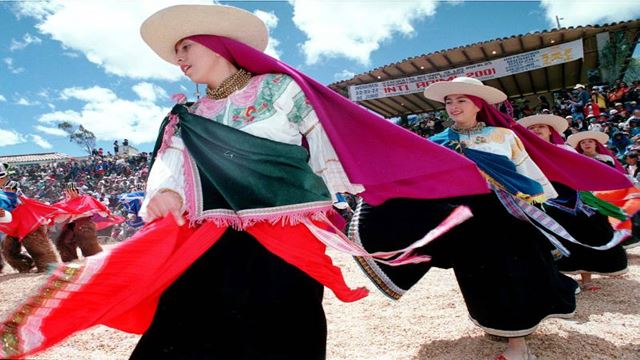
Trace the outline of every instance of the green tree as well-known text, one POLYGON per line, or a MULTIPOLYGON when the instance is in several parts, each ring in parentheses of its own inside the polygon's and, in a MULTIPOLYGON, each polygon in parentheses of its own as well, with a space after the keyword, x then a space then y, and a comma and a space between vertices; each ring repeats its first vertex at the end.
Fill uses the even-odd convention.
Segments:
POLYGON ((57 127, 67 133, 69 137, 70 142, 74 143, 80 146, 85 151, 90 155, 95 148, 96 140, 95 134, 81 125, 76 127, 70 123, 65 121, 58 124, 57 127))
POLYGON ((631 49, 631 45, 623 30, 611 34, 609 42, 604 46, 599 55, 599 68, 602 75, 602 80, 610 84, 623 77, 622 70, 623 70, 625 58, 628 56, 631 49))
POLYGON ((635 81, 640 80, 640 59, 638 58, 631 58, 630 62, 628 66, 624 77, 624 81, 628 84, 629 84, 633 81, 635 81))

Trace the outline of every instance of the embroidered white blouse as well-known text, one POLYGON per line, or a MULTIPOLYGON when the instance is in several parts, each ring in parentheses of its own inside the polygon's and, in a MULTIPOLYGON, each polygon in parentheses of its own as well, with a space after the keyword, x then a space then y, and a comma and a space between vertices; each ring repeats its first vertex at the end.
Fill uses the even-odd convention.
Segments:
POLYGON ((545 197, 549 199, 555 198, 559 196, 548 179, 527 153, 521 141, 512 130, 501 127, 486 126, 481 129, 470 133, 463 131, 459 132, 459 141, 469 148, 505 156, 511 160, 516 166, 516 171, 520 174, 528 177, 540 183, 543 188, 545 197))
MULTIPOLYGON (((301 145, 304 136, 308 142, 310 157, 309 164, 312 170, 324 180, 332 196, 337 192, 359 193, 364 191, 364 186, 350 182, 316 114, 298 84, 289 75, 279 74, 263 74, 252 78, 246 86, 225 99, 215 100, 204 97, 190 107, 190 112, 256 136, 288 144, 301 145)), ((146 217, 149 200, 158 192, 165 189, 173 190, 185 199, 183 164, 184 143, 178 136, 174 136, 170 147, 156 159, 149 175, 145 197, 139 213, 142 218, 146 217)))

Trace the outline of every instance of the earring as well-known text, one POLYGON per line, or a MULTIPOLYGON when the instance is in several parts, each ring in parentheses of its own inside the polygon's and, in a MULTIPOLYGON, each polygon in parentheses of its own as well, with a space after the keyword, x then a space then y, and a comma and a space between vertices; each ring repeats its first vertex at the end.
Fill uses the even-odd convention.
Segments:
POLYGON ((196 96, 196 100, 199 100, 200 98, 201 93, 200 93, 199 89, 199 85, 200 84, 196 83, 195 82, 196 90, 194 94, 196 96))

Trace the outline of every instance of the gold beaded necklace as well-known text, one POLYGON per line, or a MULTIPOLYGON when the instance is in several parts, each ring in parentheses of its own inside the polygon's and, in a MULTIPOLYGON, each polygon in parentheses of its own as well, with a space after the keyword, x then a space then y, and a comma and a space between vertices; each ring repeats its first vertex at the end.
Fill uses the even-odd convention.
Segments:
POLYGON ((250 80, 253 74, 241 68, 239 70, 224 80, 222 82, 219 86, 213 89, 207 86, 206 92, 206 96, 212 99, 217 100, 226 98, 234 92, 243 88, 250 80))

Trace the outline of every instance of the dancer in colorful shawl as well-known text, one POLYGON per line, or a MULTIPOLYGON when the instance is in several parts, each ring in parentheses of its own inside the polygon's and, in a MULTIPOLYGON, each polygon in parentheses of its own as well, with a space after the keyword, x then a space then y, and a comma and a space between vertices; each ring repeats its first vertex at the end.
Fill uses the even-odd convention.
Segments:
MULTIPOLYGON (((172 6, 149 17, 141 28, 143 38, 160 57, 179 66, 192 81, 208 84, 207 96, 192 104, 177 104, 162 124, 141 214, 149 224, 113 249, 85 259, 87 264, 59 266, 42 290, 21 306, 2 324, 0 357, 24 356, 46 349, 70 334, 98 323, 143 335, 131 357, 135 359, 215 358, 236 359, 324 359, 326 350, 326 322, 322 304, 324 285, 343 301, 355 301, 367 295, 367 289, 350 289, 325 252, 327 244, 348 253, 398 264, 429 260, 410 253, 411 248, 370 255, 347 239, 331 222, 333 194, 340 192, 359 193, 374 205, 394 197, 439 198, 489 192, 487 185, 474 164, 460 155, 429 142, 373 114, 285 64, 264 54, 268 36, 265 24, 253 14, 230 6, 172 6), (212 331, 201 331, 202 324, 209 324, 212 331)), ((468 208, 449 208, 447 215, 452 214, 427 237, 426 241, 469 217, 468 208)))
MULTIPOLYGON (((640 209, 640 189, 634 186, 630 186, 624 188, 605 191, 600 191, 594 192, 595 196, 620 208, 628 215, 625 219, 618 216, 610 216, 609 220, 615 230, 623 230, 632 231, 632 218, 637 216, 640 209)), ((606 144, 609 138, 605 133, 593 131, 585 131, 568 136, 567 143, 580 153, 613 167, 621 173, 626 174, 624 167, 606 147, 606 144)), ((636 236, 631 236, 623 243, 623 247, 630 248, 640 245, 640 239, 636 236)))
POLYGON ((617 188, 629 185, 627 179, 604 166, 542 141, 493 106, 506 100, 505 94, 472 78, 461 77, 449 82, 438 82, 425 89, 426 98, 444 103, 447 112, 454 122, 452 127, 434 136, 430 140, 456 150, 475 162, 493 190, 490 194, 435 200, 390 200, 379 206, 372 206, 362 203, 357 207, 349 229, 350 238, 372 252, 403 246, 420 238, 453 207, 463 205, 470 207, 475 216, 419 250, 418 254, 433 256, 430 263, 392 267, 361 257, 355 258, 375 284, 391 298, 398 299, 432 267, 453 268, 472 322, 490 334, 509 338, 508 347, 497 359, 534 359, 523 338, 534 331, 542 320, 551 317, 571 317, 575 310, 575 294, 579 284, 557 270, 551 252, 554 246, 566 251, 553 234, 575 240, 560 226, 530 202, 542 202, 557 195, 548 178, 581 189, 617 188), (577 177, 586 171, 594 171, 589 178, 577 177))
POLYGON ((77 248, 80 248, 83 257, 95 255, 103 250, 98 242, 97 231, 106 227, 123 222, 124 218, 112 216, 110 210, 103 204, 94 198, 86 194, 80 195, 79 191, 75 183, 69 183, 64 191, 65 195, 65 199, 53 205, 64 210, 71 215, 63 227, 55 242, 57 248, 64 263, 78 259, 77 248))
MULTIPOLYGON (((591 274, 618 275, 627 272, 627 255, 621 244, 630 234, 627 230, 615 231, 609 223, 608 216, 616 216, 623 220, 627 217, 624 211, 611 204, 597 198, 589 192, 578 192, 560 183, 554 182, 553 186, 560 195, 554 199, 550 199, 543 204, 544 211, 557 221, 576 239, 583 244, 575 244, 560 238, 561 243, 570 251, 570 255, 561 257, 557 262, 560 272, 571 274, 581 274, 581 288, 588 290, 598 290, 591 281, 591 274)), ((566 145, 561 135, 568 127, 567 121, 561 117, 553 115, 534 115, 517 120, 519 124, 536 134, 542 139, 559 147, 575 152, 573 147, 566 145)))
POLYGON ((58 263, 59 259, 51 241, 48 237, 47 225, 66 214, 60 209, 20 195, 19 184, 12 180, 4 187, 4 194, 15 200, 15 207, 12 211, 12 221, 7 223, 0 223, 0 231, 7 235, 2 244, 2 253, 8 264, 21 273, 29 272, 35 266, 38 272, 44 272, 48 270, 50 265, 58 263), (21 250, 23 245, 29 255, 22 254, 21 250))

